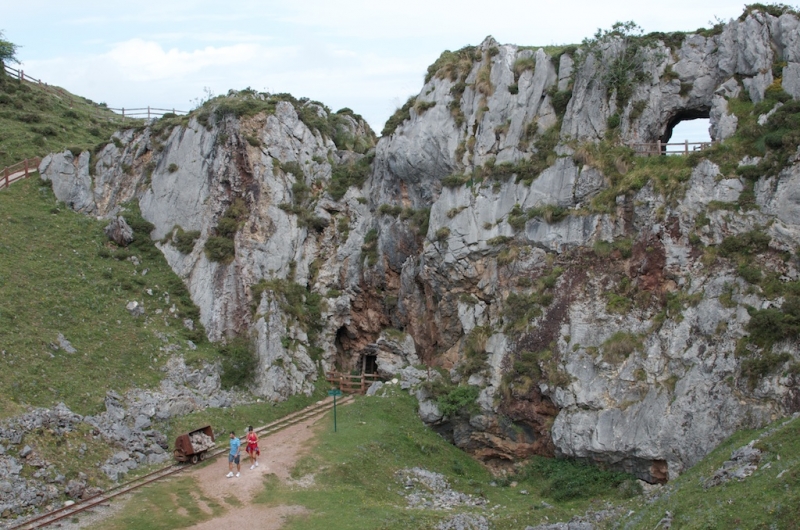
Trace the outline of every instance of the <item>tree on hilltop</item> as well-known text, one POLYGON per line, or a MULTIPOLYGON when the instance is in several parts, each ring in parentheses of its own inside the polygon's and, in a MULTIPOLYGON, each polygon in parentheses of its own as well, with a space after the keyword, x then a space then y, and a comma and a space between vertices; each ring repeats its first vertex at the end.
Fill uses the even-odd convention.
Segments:
POLYGON ((16 56, 16 53, 18 49, 17 45, 4 39, 3 31, 0 30, 0 64, 19 63, 19 61, 16 56))

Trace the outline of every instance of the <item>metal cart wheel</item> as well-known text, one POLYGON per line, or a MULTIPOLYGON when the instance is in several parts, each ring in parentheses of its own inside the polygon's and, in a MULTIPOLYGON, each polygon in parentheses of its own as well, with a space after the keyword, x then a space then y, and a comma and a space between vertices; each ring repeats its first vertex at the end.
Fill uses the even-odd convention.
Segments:
POLYGON ((191 457, 191 463, 193 464, 197 464, 199 460, 199 458, 197 454, 193 454, 191 457))
POLYGON ((199 459, 200 461, 204 461, 206 458, 206 451, 204 451, 199 454, 199 459))

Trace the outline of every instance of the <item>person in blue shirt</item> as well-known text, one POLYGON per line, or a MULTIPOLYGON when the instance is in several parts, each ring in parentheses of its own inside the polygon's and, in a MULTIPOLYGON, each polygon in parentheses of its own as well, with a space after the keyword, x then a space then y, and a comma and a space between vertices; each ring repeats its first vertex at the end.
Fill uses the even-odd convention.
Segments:
POLYGON ((228 478, 240 476, 240 440, 232 430, 230 433, 230 449, 228 461, 229 465, 229 473, 225 476, 228 478), (233 468, 234 462, 236 465, 236 474, 233 473, 233 468))

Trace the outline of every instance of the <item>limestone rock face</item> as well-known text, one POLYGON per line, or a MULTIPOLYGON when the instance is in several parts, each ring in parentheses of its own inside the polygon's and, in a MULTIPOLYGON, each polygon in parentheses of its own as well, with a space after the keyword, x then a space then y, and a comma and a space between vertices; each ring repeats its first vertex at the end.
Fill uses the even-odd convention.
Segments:
POLYGON ((743 106, 758 103, 764 126, 776 115, 775 92, 791 107, 800 96, 800 41, 796 15, 773 16, 756 10, 707 32, 637 41, 620 33, 551 58, 545 51, 500 44, 490 37, 478 46, 446 53, 432 66, 420 92, 399 113, 377 144, 364 123, 347 112, 335 115, 316 103, 234 93, 226 104, 267 105, 253 116, 203 108, 183 123, 122 132, 98 154, 89 179, 88 155, 56 154, 43 160, 41 170, 60 198, 81 211, 111 218, 123 214, 128 201, 137 201, 171 267, 184 279, 212 341, 248 332, 255 340, 259 358, 254 393, 276 400, 310 390, 321 369, 359 370, 369 365, 385 377, 399 376, 421 401, 421 416, 462 449, 499 465, 534 454, 563 455, 603 462, 659 483, 684 471, 737 429, 755 427, 800 408, 796 364, 800 359, 796 338, 785 337, 766 346, 748 340, 754 315, 763 310, 789 311, 794 305, 778 287, 799 279, 795 254, 800 244, 800 155, 795 151, 773 168, 750 156, 697 153, 683 166, 665 158, 635 165, 636 144, 669 140, 673 126, 682 120, 708 116, 713 140, 724 140, 740 132, 743 106), (421 364, 449 375, 451 384, 474 388, 475 406, 445 418, 434 396, 416 386, 425 379, 421 364), (212 250, 233 222, 232 255, 212 261, 212 250), (200 234, 188 254, 175 244, 179 229, 200 234), (621 80, 609 75, 615 64, 633 56, 636 67, 621 80))
POLYGON ((52 182, 54 192, 58 198, 71 208, 77 211, 90 214, 94 213, 96 209, 92 195, 92 180, 89 174, 89 166, 90 154, 86 151, 77 156, 67 150, 60 154, 52 154, 45 157, 40 164, 39 172, 43 180, 52 182))

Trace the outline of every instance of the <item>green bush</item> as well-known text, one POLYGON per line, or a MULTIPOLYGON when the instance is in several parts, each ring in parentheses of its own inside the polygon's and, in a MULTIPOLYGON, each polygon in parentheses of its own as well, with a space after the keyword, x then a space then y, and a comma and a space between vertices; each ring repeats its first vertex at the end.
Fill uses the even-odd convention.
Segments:
POLYGON ((609 362, 618 363, 623 361, 629 357, 631 353, 642 347, 641 338, 635 334, 621 331, 618 331, 603 343, 602 347, 603 357, 609 362))
POLYGON ((428 67, 424 82, 427 83, 435 76, 440 79, 448 79, 455 81, 460 78, 466 77, 472 67, 474 61, 482 59, 479 50, 474 46, 467 46, 455 52, 447 50, 442 53, 433 64, 428 67))
POLYGON ((750 389, 754 389, 757 385, 758 381, 774 372, 788 361, 792 360, 792 356, 787 353, 774 354, 770 352, 766 352, 754 358, 749 358, 742 361, 741 367, 741 371, 747 382, 750 389))
POLYGON ((185 231, 181 228, 179 226, 173 238, 174 246, 183 254, 188 254, 192 252, 196 241, 200 236, 200 231, 195 230, 193 231, 185 231))
POLYGON ((378 236, 377 229, 371 228, 365 235, 363 244, 361 248, 367 259, 368 266, 374 266, 377 262, 378 257, 377 248, 378 236))
POLYGON ((226 237, 218 236, 210 236, 207 240, 204 247, 205 253, 209 260, 226 264, 231 262, 235 256, 235 245, 233 240, 226 237))
POLYGON ((179 166, 178 165, 174 163, 170 163, 167 168, 169 173, 173 173, 177 171, 179 168, 179 166))
POLYGON ((371 165, 374 158, 374 151, 373 153, 358 160, 357 162, 337 165, 332 168, 332 177, 328 188, 328 192, 334 200, 340 200, 351 186, 361 187, 368 177, 371 170, 371 165))
POLYGON ((321 294, 311 291, 307 287, 289 280, 274 279, 270 280, 262 280, 251 287, 251 293, 254 312, 265 291, 272 291, 276 297, 281 308, 286 314, 294 318, 307 334, 309 347, 315 346, 316 340, 325 323, 322 317, 323 306, 326 302, 321 294))
POLYGON ((441 179, 442 186, 448 188, 456 188, 461 186, 467 183, 470 179, 468 175, 462 174, 452 174, 445 177, 441 179))
POLYGON ((762 309, 748 308, 751 319, 746 326, 750 342, 766 348, 770 347, 775 343, 787 339, 793 339, 800 335, 800 297, 793 294, 787 296, 780 308, 770 308, 762 309))
POLYGON ((436 106, 436 101, 423 101, 417 100, 413 107, 416 112, 421 115, 428 110, 436 106))
POLYGON ((389 215, 394 217, 398 217, 403 211, 403 207, 399 205, 381 204, 377 211, 381 215, 389 215))
POLYGON ((563 116, 566 112, 568 104, 571 99, 572 95, 572 89, 568 89, 564 90, 556 90, 551 93, 551 100, 552 104, 557 116, 563 116))
POLYGON ((761 231, 756 230, 726 237, 719 246, 719 255, 726 257, 730 257, 736 255, 749 255, 762 252, 768 250, 771 239, 768 235, 761 231))
POLYGON ((518 80, 522 73, 528 70, 535 71, 536 63, 535 56, 530 57, 517 59, 513 66, 513 71, 515 75, 515 81, 518 80))
POLYGON ((253 346, 250 341, 243 337, 235 337, 219 347, 219 350, 222 361, 222 373, 220 379, 222 386, 227 389, 238 388, 242 389, 246 388, 247 384, 253 381, 258 360, 253 346))
POLYGON ((455 416, 464 413, 476 412, 478 408, 476 401, 479 395, 480 391, 478 387, 469 385, 462 385, 454 388, 446 394, 439 396, 437 400, 437 404, 441 413, 446 416, 455 416))

